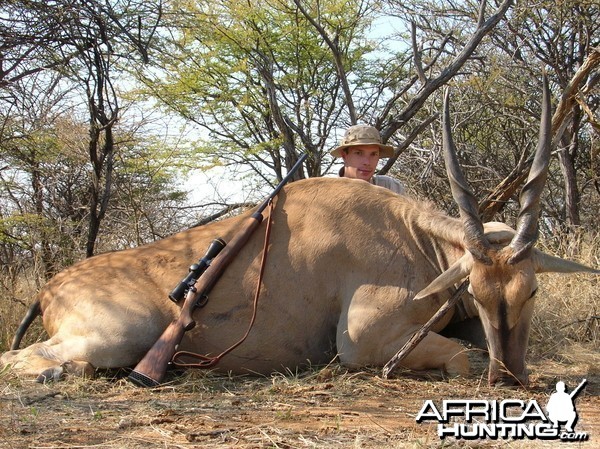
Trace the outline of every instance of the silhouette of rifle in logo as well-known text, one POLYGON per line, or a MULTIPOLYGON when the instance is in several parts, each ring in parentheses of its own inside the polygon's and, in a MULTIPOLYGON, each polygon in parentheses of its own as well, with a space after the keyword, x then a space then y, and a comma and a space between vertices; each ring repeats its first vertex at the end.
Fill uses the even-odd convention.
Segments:
POLYGON ((569 395, 571 399, 573 399, 578 395, 580 391, 587 382, 587 379, 584 378, 581 382, 569 395))

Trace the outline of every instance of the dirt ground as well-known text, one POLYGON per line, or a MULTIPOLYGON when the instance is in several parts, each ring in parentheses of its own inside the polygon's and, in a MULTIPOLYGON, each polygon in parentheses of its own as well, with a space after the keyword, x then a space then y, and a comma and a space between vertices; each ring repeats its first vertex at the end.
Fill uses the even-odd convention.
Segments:
POLYGON ((600 447, 600 373, 597 354, 590 353, 578 362, 542 359, 530 362, 531 384, 528 389, 489 388, 486 383, 484 358, 469 378, 448 379, 430 374, 419 374, 396 370, 392 379, 382 379, 379 370, 349 371, 335 364, 305 373, 264 377, 226 376, 197 371, 169 377, 170 382, 156 389, 142 389, 131 384, 120 373, 106 373, 93 380, 70 379, 64 382, 44 385, 14 377, 9 373, 0 373, 0 448, 194 448, 198 447, 277 448, 333 447, 338 448, 461 448, 496 447, 529 448, 565 446, 589 449, 600 447), (436 422, 417 423, 415 418, 428 398, 438 406, 444 399, 535 400, 544 408, 559 379, 571 390, 585 378, 588 382, 575 401, 579 418, 575 431, 588 433, 589 439, 583 442, 502 439, 490 440, 439 439, 436 422))

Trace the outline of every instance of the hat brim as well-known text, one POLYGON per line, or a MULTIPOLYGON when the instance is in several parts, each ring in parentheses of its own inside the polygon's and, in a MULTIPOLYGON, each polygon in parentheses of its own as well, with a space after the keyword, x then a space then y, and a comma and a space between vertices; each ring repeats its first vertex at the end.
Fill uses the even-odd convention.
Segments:
POLYGON ((380 150, 380 155, 379 153, 380 158, 388 158, 394 156, 394 147, 392 146, 376 143, 354 143, 356 144, 351 144, 339 146, 330 152, 333 157, 338 158, 342 156, 342 151, 347 148, 354 146, 369 145, 377 145, 380 150))

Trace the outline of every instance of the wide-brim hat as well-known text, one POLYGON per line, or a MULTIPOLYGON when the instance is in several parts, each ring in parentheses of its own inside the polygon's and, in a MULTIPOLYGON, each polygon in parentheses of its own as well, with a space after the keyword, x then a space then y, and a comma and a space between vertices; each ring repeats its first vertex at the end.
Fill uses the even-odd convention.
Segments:
POLYGON ((353 125, 347 129, 340 143, 341 144, 329 153, 335 157, 341 157, 343 150, 352 146, 365 145, 377 145, 380 150, 380 158, 387 158, 393 156, 394 152, 394 148, 388 145, 384 145, 381 141, 381 137, 379 132, 375 127, 368 125, 353 125))

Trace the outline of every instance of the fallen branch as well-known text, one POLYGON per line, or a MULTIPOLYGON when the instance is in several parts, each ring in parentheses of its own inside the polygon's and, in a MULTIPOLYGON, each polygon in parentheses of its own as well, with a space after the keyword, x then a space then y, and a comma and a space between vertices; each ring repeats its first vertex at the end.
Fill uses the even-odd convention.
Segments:
POLYGON ((454 293, 427 322, 423 325, 419 331, 415 332, 412 336, 404 345, 390 360, 384 367, 382 371, 382 376, 385 380, 396 367, 425 337, 433 326, 456 304, 459 299, 466 291, 470 282, 466 279, 454 293))
MULTIPOLYGON (((553 146, 561 137, 566 126, 569 122, 569 118, 577 101, 582 102, 577 93, 582 89, 587 91, 587 87, 582 85, 589 77, 592 72, 600 65, 600 48, 592 48, 591 52, 569 82, 562 93, 558 104, 552 118, 553 146)), ((533 159, 530 158, 516 170, 509 174, 480 204, 480 214, 485 222, 491 220, 495 214, 502 210, 507 201, 512 197, 526 179, 533 159)), ((588 113, 592 127, 599 129, 594 127, 595 121, 592 116, 588 113)), ((583 109, 587 114, 587 109, 583 109)))
POLYGON ((583 319, 579 319, 561 326, 560 329, 563 329, 567 327, 572 326, 577 324, 586 323, 586 324, 592 321, 599 320, 600 320, 600 316, 591 316, 583 319))

